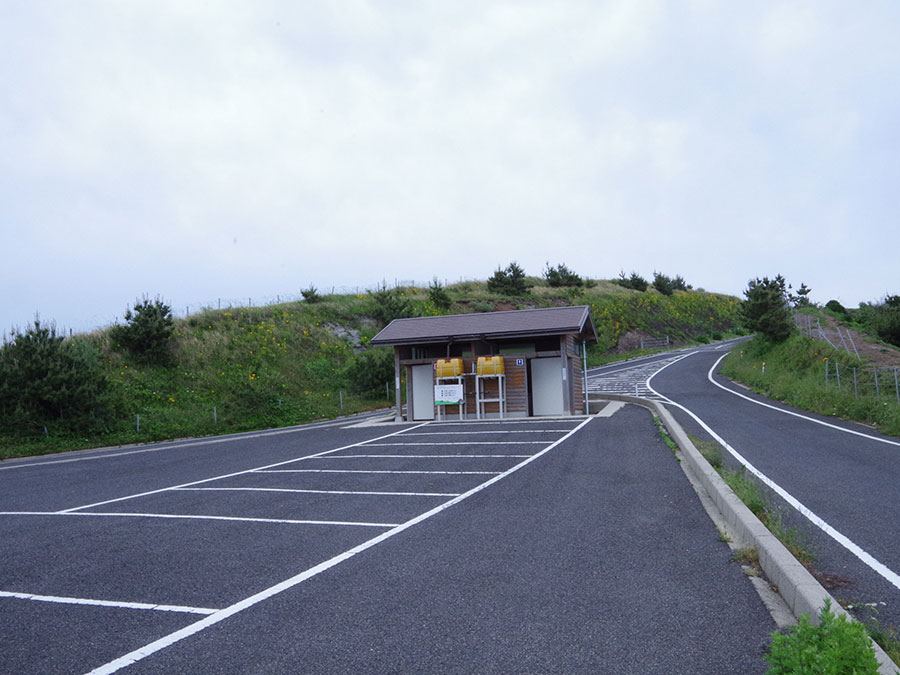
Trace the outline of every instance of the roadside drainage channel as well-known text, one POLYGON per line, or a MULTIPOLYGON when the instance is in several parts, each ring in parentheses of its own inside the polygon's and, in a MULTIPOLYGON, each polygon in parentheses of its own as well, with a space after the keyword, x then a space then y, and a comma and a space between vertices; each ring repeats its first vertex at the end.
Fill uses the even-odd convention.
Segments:
MULTIPOLYGON (((599 412, 605 404, 611 401, 620 401, 645 407, 657 416, 668 434, 678 445, 683 460, 682 467, 692 484, 703 486, 712 503, 703 505, 715 507, 726 528, 727 535, 737 547, 752 547, 757 550, 760 568, 795 617, 807 614, 813 623, 818 623, 818 616, 826 601, 830 599, 833 612, 837 615, 843 614, 850 620, 854 620, 811 574, 763 524, 735 494, 693 444, 684 430, 667 409, 659 402, 627 395, 603 394, 602 399, 589 399, 589 410, 599 412)), ((877 644, 872 642, 881 675, 896 675, 898 667, 877 644)), ((718 519, 710 514, 715 523, 718 519)))

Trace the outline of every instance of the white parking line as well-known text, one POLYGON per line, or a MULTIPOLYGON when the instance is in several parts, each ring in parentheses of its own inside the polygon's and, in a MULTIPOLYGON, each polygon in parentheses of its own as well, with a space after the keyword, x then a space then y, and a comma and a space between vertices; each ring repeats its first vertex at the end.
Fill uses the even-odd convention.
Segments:
POLYGON ((409 492, 367 491, 325 490, 303 489, 271 488, 243 487, 228 487, 224 488, 208 487, 202 487, 194 488, 190 487, 188 488, 180 488, 176 491, 243 491, 266 492, 303 493, 315 494, 342 495, 386 496, 421 497, 455 497, 461 493, 431 493, 409 492))
POLYGON ((566 430, 556 429, 551 429, 547 430, 541 429, 527 429, 523 430, 484 430, 462 431, 428 431, 404 434, 407 436, 423 436, 446 435, 470 435, 493 434, 537 433, 558 434, 566 433, 566 430))
MULTIPOLYGON (((246 470, 240 471, 182 484, 134 494, 61 510, 57 513, 69 513, 117 502, 160 493, 178 488, 191 486, 246 474, 263 469, 286 465, 300 461, 321 457, 335 452, 365 445, 371 441, 364 441, 303 457, 288 460, 246 470)), ((397 435, 424 425, 423 424, 393 432, 370 440, 379 440, 397 435)))
POLYGON ((471 454, 440 454, 418 455, 392 454, 375 454, 371 455, 334 455, 322 458, 324 460, 350 459, 371 458, 393 458, 416 459, 447 458, 522 458, 530 456, 526 454, 471 454))
POLYGON ((257 473, 337 473, 376 474, 433 474, 456 475, 496 475, 502 472, 476 471, 436 471, 414 470, 372 470, 328 469, 277 469, 275 470, 263 470, 255 472, 257 473))
POLYGON ((55 516, 110 517, 202 520, 280 524, 351 526, 387 528, 397 527, 397 523, 378 523, 343 521, 310 520, 220 516, 196 514, 169 514, 125 512, 21 512, 0 512, 0 516, 55 516))
POLYGON ((25 600, 62 604, 86 605, 119 608, 200 614, 201 615, 210 615, 222 610, 216 609, 182 606, 100 600, 81 598, 39 595, 27 593, 0 591, 0 598, 13 598, 25 600))
POLYGON ((89 675, 108 675, 147 657, 276 595, 295 586, 365 551, 446 510, 496 483, 538 459, 565 441, 590 422, 592 418, 588 417, 562 437, 520 463, 450 500, 334 557, 234 604, 216 613, 139 648, 93 670, 89 675))
POLYGON ((543 445, 548 441, 486 441, 456 442, 452 441, 440 442, 422 442, 406 443, 402 442, 380 443, 370 443, 366 445, 376 447, 413 446, 460 446, 489 445, 493 446, 500 445, 517 445, 538 444, 543 445))

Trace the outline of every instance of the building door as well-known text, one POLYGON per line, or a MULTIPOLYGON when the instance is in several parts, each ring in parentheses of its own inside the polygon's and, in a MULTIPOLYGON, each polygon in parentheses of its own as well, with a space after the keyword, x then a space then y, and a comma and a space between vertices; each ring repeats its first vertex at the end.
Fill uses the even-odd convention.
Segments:
POLYGON ((412 378, 412 408, 413 420, 434 420, 434 367, 430 364, 411 366, 412 378))
POLYGON ((531 372, 531 384, 532 406, 533 415, 538 416, 564 415, 562 369, 562 359, 558 357, 551 358, 538 358, 530 360, 531 372))

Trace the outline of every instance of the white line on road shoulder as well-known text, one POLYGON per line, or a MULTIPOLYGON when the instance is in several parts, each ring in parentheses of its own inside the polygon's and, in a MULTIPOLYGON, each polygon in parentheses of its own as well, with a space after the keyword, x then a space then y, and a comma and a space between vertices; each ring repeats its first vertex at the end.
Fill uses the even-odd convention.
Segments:
POLYGON ((900 442, 884 438, 874 436, 858 431, 846 428, 793 411, 762 402, 735 391, 715 381, 713 377, 714 370, 728 354, 724 354, 716 361, 708 372, 707 379, 713 384, 723 390, 757 405, 771 409, 784 414, 789 415, 839 431, 882 443, 900 447, 900 442))

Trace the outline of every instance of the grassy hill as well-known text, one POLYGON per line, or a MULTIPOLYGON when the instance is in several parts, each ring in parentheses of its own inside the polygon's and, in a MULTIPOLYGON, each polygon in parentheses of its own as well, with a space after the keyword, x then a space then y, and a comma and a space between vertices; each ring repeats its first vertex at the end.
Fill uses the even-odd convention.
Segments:
MULTIPOLYGON (((54 428, 13 430, 0 437, 0 458, 103 445, 113 445, 286 426, 387 406, 393 402, 393 391, 386 384, 394 377, 390 349, 369 349, 368 342, 386 321, 384 295, 369 293, 362 295, 324 295, 316 302, 300 301, 262 307, 239 307, 205 311, 176 321, 170 365, 145 366, 114 344, 110 329, 73 337, 72 341, 85 344, 100 354, 109 412, 103 428, 75 436, 54 428)), ((462 282, 445 288, 451 304, 441 311, 429 296, 429 288, 381 289, 415 316, 585 304, 591 307, 600 342, 589 351, 589 364, 602 363, 639 346, 640 337, 669 337, 675 343, 710 340, 735 329, 740 301, 734 297, 692 290, 664 296, 651 289, 642 293, 602 280, 590 288, 550 288, 544 279, 528 278, 532 288, 525 296, 510 297, 489 292, 485 282, 462 282)))

